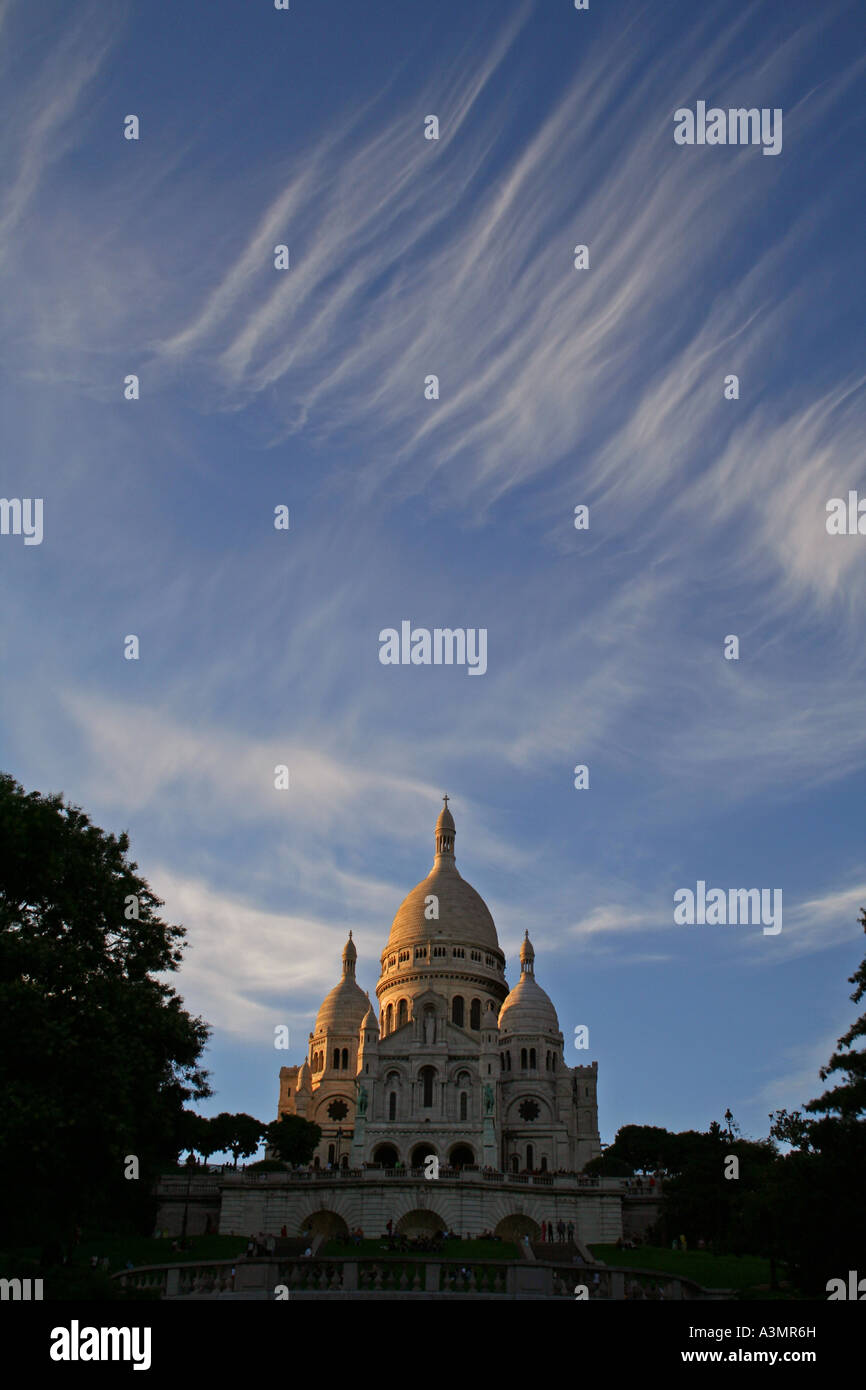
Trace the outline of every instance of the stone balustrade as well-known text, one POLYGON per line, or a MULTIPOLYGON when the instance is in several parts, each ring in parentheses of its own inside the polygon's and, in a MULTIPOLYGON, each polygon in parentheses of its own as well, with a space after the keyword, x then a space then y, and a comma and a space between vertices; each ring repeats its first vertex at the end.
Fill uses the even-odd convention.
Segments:
MULTIPOLYGON (((425 1176, 423 1168, 377 1168, 369 1167, 362 1169, 305 1169, 293 1171, 259 1173, 246 1170, 228 1170, 221 1174, 164 1175, 157 1180, 158 1195, 217 1195, 223 1187, 256 1184, 264 1187, 306 1184, 341 1184, 345 1182, 415 1181, 425 1176)), ((503 1186, 540 1187, 556 1190, 579 1188, 627 1196, 631 1199, 659 1200, 661 1185, 638 1193, 634 1188, 626 1189, 624 1179, 588 1177, 580 1175, 555 1173, 529 1174, 511 1174, 472 1167, 452 1168, 443 1166, 439 1168, 438 1181, 491 1183, 503 1186)))
POLYGON ((577 1297, 584 1286, 591 1301, 648 1299, 662 1301, 731 1299, 731 1289, 707 1289, 681 1276, 635 1267, 561 1263, 555 1260, 515 1261, 476 1261, 411 1254, 385 1259, 377 1256, 265 1258, 179 1263, 140 1267, 111 1276, 126 1287, 148 1292, 158 1291, 162 1299, 209 1298, 233 1296, 275 1301, 277 1289, 285 1291, 284 1297, 426 1297, 532 1298, 577 1297))

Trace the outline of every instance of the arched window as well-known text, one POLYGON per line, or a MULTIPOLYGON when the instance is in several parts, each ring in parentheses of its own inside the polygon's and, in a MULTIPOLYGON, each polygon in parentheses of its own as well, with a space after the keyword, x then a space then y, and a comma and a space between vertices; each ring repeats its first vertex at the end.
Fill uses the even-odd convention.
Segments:
POLYGON ((479 1030, 481 1026, 481 1002, 478 998, 471 1000, 470 1011, 470 1028, 473 1030, 479 1030))
POLYGON ((547 1160, 546 1156, 542 1156, 540 1162, 540 1168, 542 1172, 547 1172, 547 1160))
POLYGON ((516 1154, 511 1156, 511 1169, 513 1173, 519 1173, 519 1159, 516 1154))
POLYGON ((452 1002, 452 1021, 454 1024, 462 1027, 464 1023, 464 999, 460 996, 456 996, 452 1002))
POLYGON ((536 1049, 531 1047, 530 1052, 530 1059, 529 1063, 530 1069, 536 1069, 536 1049))
POLYGON ((333 1163, 335 1156, 335 1144, 329 1144, 328 1149, 328 1163, 333 1163))
POLYGON ((526 1164, 527 1168, 530 1172, 533 1171, 534 1163, 534 1151, 532 1145, 527 1145, 526 1156, 526 1164))
POLYGON ((394 1121, 396 1118, 396 1107, 397 1097, 396 1092, 392 1090, 389 1096, 389 1113, 388 1117, 390 1121, 394 1121))
POLYGON ((435 1076, 435 1068, 428 1066, 421 1069, 420 1077, 422 1082, 422 1107, 429 1108, 433 1106, 433 1088, 435 1076))
POLYGON ((526 1069, 527 1065, 527 1052, 526 1048, 522 1048, 520 1054, 520 1061, 521 1069, 526 1069))
POLYGON ((341 1058, 341 1069, 348 1069, 348 1049, 343 1047, 341 1058))
POLYGON ((386 1034, 390 1034, 393 1030, 393 1004, 388 1004, 386 1011, 386 1021, 385 1030, 386 1034))
POLYGON ((510 1050, 506 1054, 506 1069, 510 1072, 512 1068, 511 1057, 510 1050))
POLYGON ((505 1067, 505 1054, 500 1052, 501 1069, 504 1073, 505 1067))
POLYGON ((406 1024, 407 1020, 407 1000, 404 998, 399 1001, 397 1011, 397 1027, 400 1027, 406 1024))
POLYGON ((339 1067, 339 1049, 335 1047, 333 1055, 333 1067, 338 1070, 339 1067))
POLYGON ((460 1096, 459 1113, 459 1117, 461 1121, 465 1121, 467 1118, 467 1095, 465 1092, 461 1092, 460 1096))

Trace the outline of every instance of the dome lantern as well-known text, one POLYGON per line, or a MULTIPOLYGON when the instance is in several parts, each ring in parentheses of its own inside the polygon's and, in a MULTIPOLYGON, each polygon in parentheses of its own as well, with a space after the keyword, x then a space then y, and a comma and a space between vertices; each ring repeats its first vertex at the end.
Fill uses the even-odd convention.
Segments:
POLYGON ((357 951, 352 940, 352 932, 350 928, 348 939, 342 953, 343 972, 343 978, 348 977, 354 980, 357 955, 357 951))
POLYGON ((521 974, 525 974, 530 976, 534 976, 534 960, 535 956, 534 949, 528 935, 528 930, 526 930, 524 941, 521 946, 520 952, 521 974))
POLYGON ((437 820, 435 830, 435 850, 437 858, 446 857, 453 860, 454 856, 455 824, 452 814, 448 809, 449 798, 447 794, 443 796, 444 806, 437 820))

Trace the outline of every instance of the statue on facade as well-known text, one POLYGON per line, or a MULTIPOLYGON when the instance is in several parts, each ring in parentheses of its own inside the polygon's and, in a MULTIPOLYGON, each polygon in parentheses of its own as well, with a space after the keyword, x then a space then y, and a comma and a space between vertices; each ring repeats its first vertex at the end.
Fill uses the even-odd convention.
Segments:
POLYGON ((494 1090, 490 1084, 486 1083, 483 1089, 485 1112, 486 1115, 492 1115, 494 1111, 495 1101, 494 1090))
POLYGON ((433 1014, 429 1012, 424 1016, 424 1040, 426 1044, 432 1044, 435 1040, 435 1018, 433 1014))
POLYGON ((362 1084, 359 1088, 357 1102, 357 1113, 362 1116, 366 1114, 368 1099, 368 1093, 362 1084))

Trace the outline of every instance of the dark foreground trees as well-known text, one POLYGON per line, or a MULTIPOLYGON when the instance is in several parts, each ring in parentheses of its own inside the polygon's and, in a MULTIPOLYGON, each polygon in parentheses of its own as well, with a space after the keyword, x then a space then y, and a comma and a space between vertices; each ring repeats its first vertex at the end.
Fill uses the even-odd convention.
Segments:
MULTIPOLYGON (((820 1073, 821 1081, 833 1080, 833 1085, 792 1115, 782 1109, 771 1116, 773 1136, 793 1147, 780 1165, 774 1199, 776 1210, 785 1212, 788 1219, 779 1225, 778 1241, 804 1292, 826 1297, 826 1282, 832 1278, 846 1279, 850 1269, 866 1275, 866 1019, 864 1011, 838 1041, 836 1050, 820 1073)), ((855 987, 851 1000, 860 1004, 866 995, 866 956, 849 980, 855 987)), ((862 910, 858 921, 866 932, 866 910, 862 910)))
POLYGON ((105 833, 59 795, 28 794, 8 775, 0 773, 0 1095, 0 1142, 4 1243, 66 1244, 77 1224, 115 1225, 123 1219, 147 1226, 150 1183, 161 1168, 174 1162, 181 1144, 183 1102, 211 1094, 200 1060, 209 1029, 185 1011, 181 997, 159 975, 178 969, 185 931, 160 919, 160 902, 128 858, 128 836, 105 833))
POLYGON ((319 1126, 298 1116, 284 1116, 267 1126, 266 1137, 269 1150, 280 1160, 293 1164, 305 1164, 310 1162, 321 1137, 322 1132, 319 1126))
MULTIPOLYGON (((718 1251, 764 1255, 787 1268, 796 1287, 813 1297, 826 1298, 828 1280, 847 1280, 850 1270, 866 1277, 866 1014, 860 1014, 841 1039, 819 1078, 832 1085, 798 1112, 775 1111, 768 1140, 753 1141, 742 1138, 728 1119, 726 1128, 714 1121, 706 1132, 673 1133, 650 1126, 624 1126, 601 1158, 586 1167, 600 1173, 654 1172, 664 1175, 661 1215, 654 1236, 665 1243, 684 1234, 691 1245, 701 1238, 718 1251)), ((851 1000, 860 1004, 866 997, 866 957, 849 980, 855 987, 851 1000)), ((858 920, 866 931, 866 909, 858 920)))

